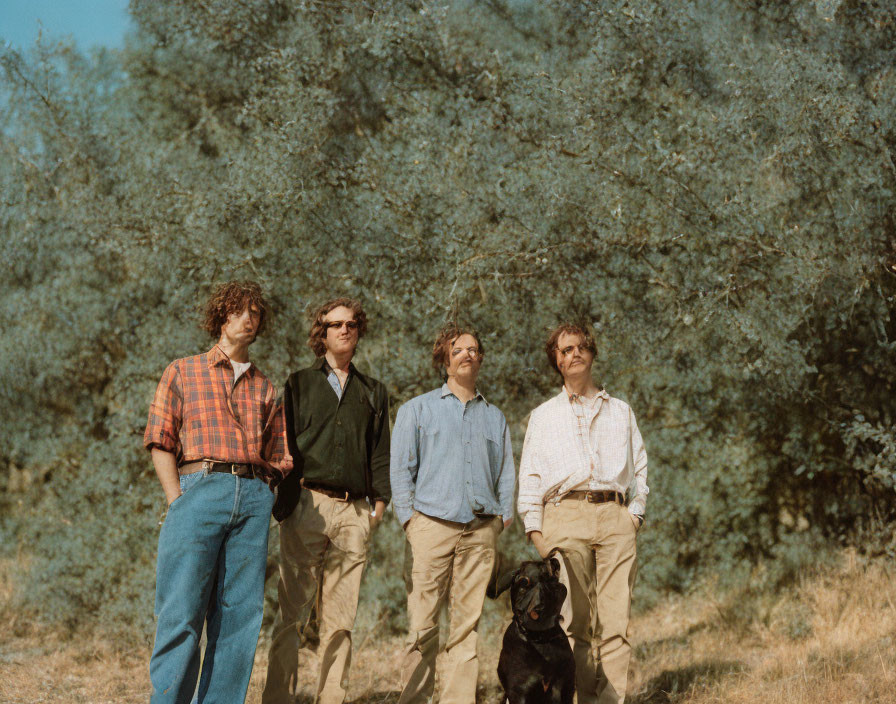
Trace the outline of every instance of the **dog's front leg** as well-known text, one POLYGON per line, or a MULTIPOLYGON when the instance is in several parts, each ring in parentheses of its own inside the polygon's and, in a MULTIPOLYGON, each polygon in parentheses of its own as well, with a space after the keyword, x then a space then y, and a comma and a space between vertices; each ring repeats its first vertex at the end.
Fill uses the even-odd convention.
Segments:
POLYGON ((574 674, 570 677, 563 678, 555 686, 556 697, 551 700, 553 704, 573 704, 575 691, 575 679, 574 674))
POLYGON ((509 688, 505 689, 506 698, 509 704, 546 704, 550 701, 542 685, 542 677, 536 672, 529 672, 516 680, 509 688))

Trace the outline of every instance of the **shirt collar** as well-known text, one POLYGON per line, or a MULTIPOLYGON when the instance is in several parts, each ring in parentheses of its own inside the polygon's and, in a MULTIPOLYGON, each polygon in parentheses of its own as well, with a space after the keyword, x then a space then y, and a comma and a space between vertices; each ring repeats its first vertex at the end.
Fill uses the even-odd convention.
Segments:
MULTIPOLYGON (((225 364, 233 369, 232 362, 228 356, 217 343, 207 354, 207 363, 209 367, 221 366, 225 364)), ((250 365, 245 373, 248 374, 254 372, 256 366, 250 361, 250 365)))
MULTIPOLYGON (((610 398, 605 389, 599 388, 594 396, 590 397, 582 397, 582 401, 585 403, 594 403, 599 398, 606 401, 610 398)), ((561 390, 559 397, 571 402, 578 400, 581 397, 577 394, 570 393, 564 384, 561 390)))
MULTIPOLYGON (((446 382, 442 386, 440 390, 440 398, 444 398, 449 395, 454 396, 454 394, 446 382)), ((489 405, 483 394, 482 394, 477 387, 473 399, 478 398, 485 402, 488 406, 489 405)))
MULTIPOLYGON (((316 359, 312 366, 313 369, 324 371, 328 375, 333 372, 333 369, 324 356, 316 359)), ((350 375, 354 374, 356 371, 353 361, 349 363, 349 371, 350 375)))

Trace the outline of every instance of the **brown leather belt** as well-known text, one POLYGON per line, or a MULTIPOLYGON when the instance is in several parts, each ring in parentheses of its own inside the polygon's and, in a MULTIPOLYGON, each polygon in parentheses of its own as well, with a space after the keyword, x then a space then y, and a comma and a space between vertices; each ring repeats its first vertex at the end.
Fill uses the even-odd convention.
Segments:
POLYGON ((264 478, 265 474, 263 468, 257 465, 236 463, 228 463, 209 460, 201 460, 182 465, 179 469, 180 476, 194 473, 200 471, 217 472, 231 474, 244 478, 264 478))
POLYGON ((339 489, 323 485, 316 482, 308 482, 303 478, 300 483, 305 488, 345 502, 365 498, 365 494, 356 494, 343 489, 339 489))
POLYGON ((625 504, 625 498, 623 494, 619 492, 607 490, 586 491, 584 490, 576 490, 568 492, 560 500, 571 499, 585 500, 591 503, 599 503, 614 502, 624 506, 625 504))

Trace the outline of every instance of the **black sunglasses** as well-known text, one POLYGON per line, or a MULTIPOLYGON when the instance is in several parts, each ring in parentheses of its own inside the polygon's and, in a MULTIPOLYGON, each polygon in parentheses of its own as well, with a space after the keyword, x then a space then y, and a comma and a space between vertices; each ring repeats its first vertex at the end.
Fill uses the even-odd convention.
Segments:
POLYGON ((327 330, 334 328, 339 329, 344 326, 350 330, 355 330, 359 328, 359 322, 354 320, 349 321, 338 321, 324 322, 323 325, 324 329, 327 330))

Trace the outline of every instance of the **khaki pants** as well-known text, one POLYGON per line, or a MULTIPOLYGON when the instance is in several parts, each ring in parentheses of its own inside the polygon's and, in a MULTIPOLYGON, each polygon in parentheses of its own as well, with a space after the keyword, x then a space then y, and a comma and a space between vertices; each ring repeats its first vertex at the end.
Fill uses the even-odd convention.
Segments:
POLYGON ((444 680, 441 684, 441 704, 472 704, 475 700, 478 673, 477 630, 487 586, 492 575, 497 537, 503 528, 501 516, 478 519, 466 524, 438 520, 415 511, 407 527, 409 566, 407 564, 409 633, 406 643, 401 667, 402 689, 398 704, 422 704, 431 698, 434 690, 436 657, 439 645, 439 615, 446 596, 449 600, 449 631, 445 651, 448 661, 444 680))
POLYGON ((548 503, 544 508, 542 533, 547 545, 558 550, 563 559, 563 572, 561 579, 568 589, 568 597, 564 605, 564 625, 576 662, 576 688, 578 704, 621 704, 625 697, 631 648, 628 631, 632 590, 636 573, 636 524, 627 508, 612 502, 592 504, 585 500, 566 499, 557 504, 548 503), (595 636, 597 640, 599 659, 595 664, 593 648, 595 636))
POLYGON ((315 701, 325 704, 342 704, 345 699, 351 660, 351 635, 356 613, 362 576, 366 562, 370 530, 369 507, 366 500, 342 501, 305 488, 295 511, 280 524, 281 565, 278 589, 281 618, 276 627, 269 655, 267 678, 262 700, 264 704, 293 704, 297 686, 298 648, 312 645, 304 633, 314 606, 319 626, 319 644, 317 648, 320 664, 315 701))

